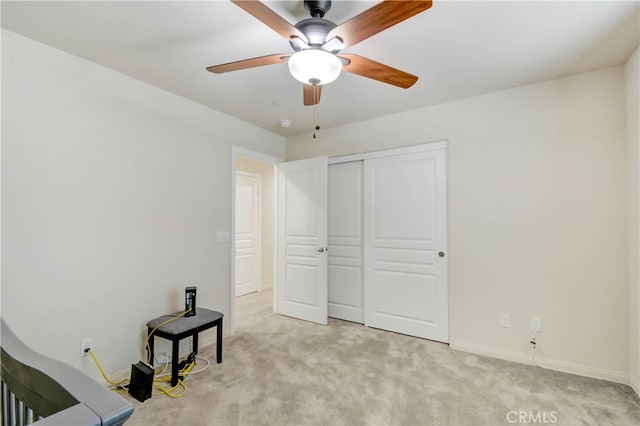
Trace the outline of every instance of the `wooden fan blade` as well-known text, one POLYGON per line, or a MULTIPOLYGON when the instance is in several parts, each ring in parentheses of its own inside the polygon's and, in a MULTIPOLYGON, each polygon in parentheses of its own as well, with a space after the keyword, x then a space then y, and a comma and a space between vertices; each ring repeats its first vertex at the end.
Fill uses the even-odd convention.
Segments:
POLYGON ((386 29, 411 17, 431 7, 433 1, 391 0, 385 0, 333 29, 326 37, 327 40, 337 37, 343 40, 343 48, 350 47, 386 29))
POLYGON ((239 70, 256 67, 275 64, 286 61, 291 54, 273 54, 264 56, 253 58, 238 61, 207 67, 207 71, 214 73, 222 73, 239 70))
POLYGON ((344 65, 342 69, 348 72, 396 86, 405 89, 410 87, 418 80, 417 76, 405 72, 377 62, 361 56, 353 54, 342 54, 338 56, 350 60, 349 65, 344 65))
POLYGON ((254 0, 230 0, 236 5, 257 19, 283 37, 288 40, 292 37, 298 37, 307 42, 308 41, 305 35, 286 20, 262 3, 262 2, 254 0))
POLYGON ((308 106, 319 104, 322 86, 318 85, 309 85, 305 84, 303 87, 303 105, 308 106))

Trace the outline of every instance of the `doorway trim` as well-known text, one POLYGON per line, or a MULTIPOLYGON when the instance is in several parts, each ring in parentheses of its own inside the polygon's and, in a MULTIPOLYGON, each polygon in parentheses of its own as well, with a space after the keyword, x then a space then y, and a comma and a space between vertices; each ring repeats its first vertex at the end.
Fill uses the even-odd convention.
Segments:
MULTIPOLYGON (((231 159, 231 212, 230 249, 230 280, 228 284, 230 293, 229 304, 229 334, 234 336, 235 332, 235 254, 236 250, 235 237, 236 226, 235 221, 236 199, 235 193, 236 189, 236 158, 239 157, 249 158, 271 164, 275 167, 280 163, 284 161, 284 158, 271 155, 236 146, 232 146, 231 159)), ((274 272, 273 283, 277 282, 277 268, 274 263, 273 274, 274 272)), ((274 312, 276 309, 276 290, 274 284, 274 299, 273 304, 274 312)), ((277 188, 277 174, 274 168, 274 188, 277 188)), ((277 215, 274 215, 274 230, 277 230, 277 215)), ((274 252, 277 252, 277 238, 274 238, 274 252)), ((274 207, 277 200, 277 191, 274 190, 274 207)), ((273 260, 277 263, 277 255, 273 260)))

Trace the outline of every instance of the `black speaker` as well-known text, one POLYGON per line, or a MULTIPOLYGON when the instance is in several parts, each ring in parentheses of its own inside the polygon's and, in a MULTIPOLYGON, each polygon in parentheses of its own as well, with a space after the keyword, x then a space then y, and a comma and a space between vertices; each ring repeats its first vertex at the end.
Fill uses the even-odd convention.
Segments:
POLYGON ((143 402, 147 399, 151 398, 152 392, 154 373, 154 368, 141 361, 136 364, 132 364, 132 366, 128 391, 131 395, 139 401, 143 402))

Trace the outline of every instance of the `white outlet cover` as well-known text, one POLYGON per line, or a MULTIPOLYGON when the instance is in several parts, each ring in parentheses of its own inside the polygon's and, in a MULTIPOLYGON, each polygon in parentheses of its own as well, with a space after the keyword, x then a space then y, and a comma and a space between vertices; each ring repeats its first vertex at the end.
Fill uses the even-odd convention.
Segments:
POLYGON ((85 352, 85 349, 89 348, 90 350, 92 347, 92 338, 85 338, 80 341, 80 357, 84 357, 88 355, 88 352, 85 352))
POLYGON ((536 317, 532 317, 531 320, 531 331, 539 333, 542 331, 542 321, 541 319, 536 317))
POLYGON ((505 328, 510 327, 510 321, 509 314, 507 313, 501 313, 500 316, 500 326, 505 328))

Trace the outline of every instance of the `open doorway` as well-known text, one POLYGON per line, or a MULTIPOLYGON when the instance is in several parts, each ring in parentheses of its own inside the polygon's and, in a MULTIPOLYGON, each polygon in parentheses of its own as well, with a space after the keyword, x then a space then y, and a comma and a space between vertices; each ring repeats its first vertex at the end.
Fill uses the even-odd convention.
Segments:
POLYGON ((254 153, 234 150, 233 163, 233 191, 234 200, 233 217, 233 232, 231 308, 231 333, 251 329, 252 325, 274 312, 275 249, 276 180, 275 175, 277 159, 258 155, 254 153))

